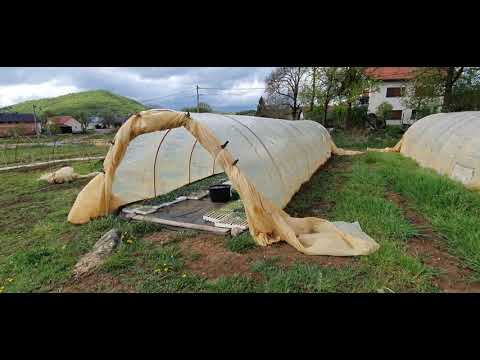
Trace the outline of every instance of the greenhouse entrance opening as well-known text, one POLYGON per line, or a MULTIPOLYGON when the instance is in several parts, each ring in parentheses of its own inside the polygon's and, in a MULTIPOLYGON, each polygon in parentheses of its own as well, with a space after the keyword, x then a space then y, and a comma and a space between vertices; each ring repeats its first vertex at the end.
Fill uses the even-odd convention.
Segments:
POLYGON ((187 229, 205 231, 223 235, 238 234, 248 229, 248 225, 242 201, 238 197, 234 189, 230 190, 231 183, 223 172, 189 184, 181 188, 155 198, 126 206, 120 211, 120 216, 129 219, 160 224, 175 229, 187 229), (230 200, 223 202, 212 201, 209 195, 209 186, 226 185, 230 194, 230 200))

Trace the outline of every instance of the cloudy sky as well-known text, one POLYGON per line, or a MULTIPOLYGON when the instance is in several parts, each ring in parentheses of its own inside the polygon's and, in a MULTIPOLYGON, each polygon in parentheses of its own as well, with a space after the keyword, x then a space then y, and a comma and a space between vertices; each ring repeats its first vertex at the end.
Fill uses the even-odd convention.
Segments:
POLYGON ((26 100, 57 96, 80 91, 103 89, 138 100, 147 105, 166 107, 176 109, 196 105, 196 93, 195 86, 215 89, 200 89, 200 101, 209 103, 214 109, 222 111, 235 111, 255 109, 259 98, 263 93, 264 79, 273 68, 261 67, 202 68, 172 67, 145 68, 140 67, 132 68, 79 68, 15 68, 11 67, 5 68, 0 68, 0 107, 11 105, 26 100))

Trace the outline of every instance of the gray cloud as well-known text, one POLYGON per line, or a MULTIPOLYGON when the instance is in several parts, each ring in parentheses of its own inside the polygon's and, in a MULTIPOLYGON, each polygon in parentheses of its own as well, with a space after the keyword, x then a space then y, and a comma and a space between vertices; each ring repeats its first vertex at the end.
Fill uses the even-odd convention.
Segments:
POLYGON ((238 110, 255 108, 258 98, 263 94, 262 90, 234 90, 240 88, 262 87, 265 78, 272 68, 239 67, 225 68, 209 68, 165 67, 161 68, 134 67, 130 68, 0 68, 0 107, 16 102, 35 98, 60 95, 66 92, 103 89, 139 100, 158 98, 147 102, 153 106, 162 106, 178 109, 185 106, 191 106, 195 104, 195 86, 214 88, 223 88, 228 90, 201 90, 201 101, 207 102, 216 109, 233 111, 238 110))

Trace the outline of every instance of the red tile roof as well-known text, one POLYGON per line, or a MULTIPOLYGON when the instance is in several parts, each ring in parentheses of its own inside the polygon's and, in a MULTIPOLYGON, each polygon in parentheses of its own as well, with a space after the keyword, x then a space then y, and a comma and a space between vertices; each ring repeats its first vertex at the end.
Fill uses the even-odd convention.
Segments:
POLYGON ((371 67, 366 69, 366 73, 379 80, 404 80, 413 78, 416 67, 371 67))
POLYGON ((73 117, 69 116, 53 116, 55 117, 50 117, 49 120, 50 120, 54 123, 58 125, 65 125, 68 121, 72 119, 75 120, 73 117))

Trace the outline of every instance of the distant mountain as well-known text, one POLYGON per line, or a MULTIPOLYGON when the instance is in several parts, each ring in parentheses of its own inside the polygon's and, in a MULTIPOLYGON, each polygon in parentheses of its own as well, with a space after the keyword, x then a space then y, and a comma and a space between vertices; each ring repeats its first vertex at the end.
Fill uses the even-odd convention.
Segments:
POLYGON ((33 113, 32 105, 37 105, 37 116, 47 111, 57 115, 74 115, 83 112, 89 115, 101 115, 102 113, 109 112, 121 116, 125 116, 131 113, 147 109, 144 105, 136 101, 126 97, 114 94, 108 91, 102 90, 94 90, 69 94, 51 98, 47 98, 35 100, 31 100, 23 102, 6 107, 0 109, 0 111, 16 112, 21 113, 33 113))

